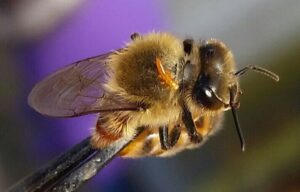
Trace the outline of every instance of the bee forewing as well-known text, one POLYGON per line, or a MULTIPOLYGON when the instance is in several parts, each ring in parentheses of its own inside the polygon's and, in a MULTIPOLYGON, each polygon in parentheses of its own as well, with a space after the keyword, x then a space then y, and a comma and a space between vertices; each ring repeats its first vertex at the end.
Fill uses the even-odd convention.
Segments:
MULTIPOLYGON (((80 61, 67 66, 50 75, 36 85, 31 92, 28 99, 28 104, 40 113, 44 115, 58 117, 69 117, 82 115, 96 111, 101 110, 101 106, 99 102, 104 95, 103 84, 107 80, 109 69, 107 65, 107 58, 110 54, 110 53, 98 56, 80 61)), ((121 106, 119 102, 117 106, 121 106)))

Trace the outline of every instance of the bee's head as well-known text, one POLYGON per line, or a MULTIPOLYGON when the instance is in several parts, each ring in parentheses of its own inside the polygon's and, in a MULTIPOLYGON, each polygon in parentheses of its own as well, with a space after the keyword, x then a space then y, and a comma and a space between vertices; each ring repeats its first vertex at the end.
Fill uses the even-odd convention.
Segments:
POLYGON ((204 41, 197 45, 190 40, 184 41, 185 52, 196 55, 198 62, 198 70, 195 70, 194 73, 198 73, 193 77, 197 80, 194 83, 192 90, 192 98, 194 102, 200 105, 209 110, 227 109, 229 105, 229 91, 230 87, 234 85, 238 90, 238 84, 237 79, 234 74, 235 64, 233 56, 230 50, 226 46, 225 44, 221 42, 214 39, 209 39, 211 40, 204 41), (188 49, 190 43, 194 49, 199 49, 194 51, 188 49))
POLYGON ((228 47, 223 43, 214 39, 211 39, 197 44, 189 39, 183 42, 184 51, 187 57, 184 73, 184 79, 197 79, 189 82, 193 82, 191 92, 191 96, 194 103, 205 108, 205 109, 214 111, 217 110, 222 110, 231 109, 233 114, 234 120, 239 136, 243 151, 245 148, 245 144, 238 121, 236 110, 239 106, 239 97, 241 92, 239 86, 238 77, 250 69, 268 76, 278 82, 279 77, 275 74, 263 68, 255 66, 248 66, 236 72, 235 69, 235 62, 232 53, 228 47), (193 63, 189 62, 193 59, 193 63), (191 70, 191 66, 195 66, 191 70))

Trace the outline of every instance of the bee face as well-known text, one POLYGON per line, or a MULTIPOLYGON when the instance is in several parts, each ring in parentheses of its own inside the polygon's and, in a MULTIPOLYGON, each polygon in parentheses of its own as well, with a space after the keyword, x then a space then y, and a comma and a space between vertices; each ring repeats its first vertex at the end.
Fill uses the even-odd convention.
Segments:
POLYGON ((199 70, 197 75, 196 80, 192 89, 192 98, 195 103, 202 106, 207 109, 212 110, 216 110, 228 107, 229 97, 229 87, 236 83, 237 86, 237 80, 233 75, 235 68, 235 63, 231 51, 227 48, 225 44, 221 42, 214 39, 212 39, 201 43, 195 47, 199 50, 195 53, 197 53, 199 58, 199 70))

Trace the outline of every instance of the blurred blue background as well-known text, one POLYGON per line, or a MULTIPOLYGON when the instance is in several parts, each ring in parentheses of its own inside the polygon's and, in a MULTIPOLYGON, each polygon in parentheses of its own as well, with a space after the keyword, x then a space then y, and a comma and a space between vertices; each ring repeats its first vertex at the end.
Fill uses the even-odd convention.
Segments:
POLYGON ((82 0, 56 0, 52 1, 42 0, 3 0, 0 4, 0 182, 0 192, 20 179, 88 136, 95 122, 95 115, 87 116, 74 119, 57 119, 40 116, 27 105, 27 96, 34 84, 53 71, 65 65, 81 59, 101 54, 122 47, 133 32, 145 33, 153 31, 167 31, 181 38, 192 37, 196 39, 219 38, 229 45, 233 51, 239 68, 251 64, 267 67, 281 76, 279 84, 252 72, 242 77, 241 84, 244 93, 241 100, 240 119, 245 135, 248 147, 246 153, 241 152, 230 113, 226 114, 224 129, 200 149, 183 152, 172 158, 152 158, 129 160, 117 158, 80 191, 88 191, 245 191, 300 191, 300 126, 300 67, 299 63, 300 49, 300 1, 267 0, 263 1, 254 0, 244 1, 233 0, 224 2, 196 0, 186 1, 142 1, 136 0, 122 1, 96 0, 92 1, 82 0))

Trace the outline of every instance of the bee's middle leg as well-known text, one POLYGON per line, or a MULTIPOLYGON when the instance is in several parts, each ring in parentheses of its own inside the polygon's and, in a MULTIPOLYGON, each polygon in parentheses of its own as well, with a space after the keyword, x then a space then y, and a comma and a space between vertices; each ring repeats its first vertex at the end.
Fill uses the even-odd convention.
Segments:
POLYGON ((169 137, 169 131, 168 126, 163 126, 159 127, 159 135, 161 146, 162 149, 165 150, 172 148, 177 142, 180 136, 181 132, 179 125, 176 125, 172 130, 169 137))
POLYGON ((193 119, 190 111, 184 106, 183 109, 182 120, 185 126, 191 141, 191 142, 196 143, 200 143, 202 140, 203 139, 201 134, 198 133, 193 119))

